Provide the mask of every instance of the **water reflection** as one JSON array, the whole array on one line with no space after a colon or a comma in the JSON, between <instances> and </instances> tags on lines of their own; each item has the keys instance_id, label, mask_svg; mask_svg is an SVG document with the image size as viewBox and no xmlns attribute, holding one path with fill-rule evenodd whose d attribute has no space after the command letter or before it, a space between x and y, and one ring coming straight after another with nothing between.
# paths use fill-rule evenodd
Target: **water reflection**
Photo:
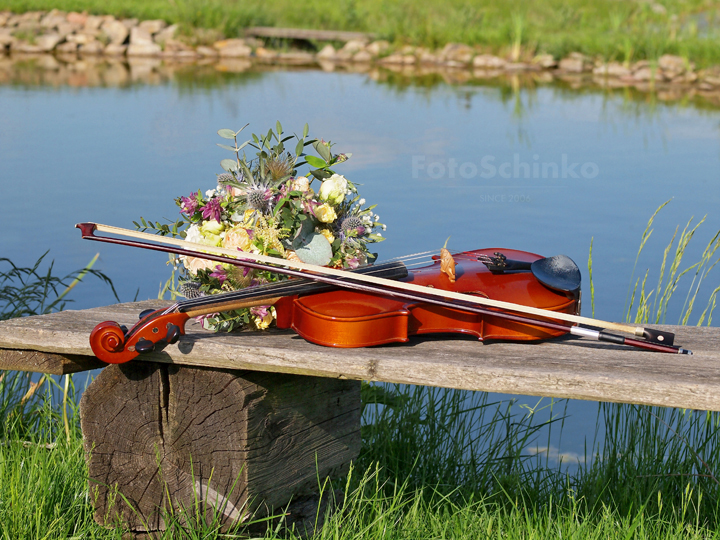
<instances>
[{"instance_id":1,"label":"water reflection","mask_svg":"<svg viewBox=\"0 0 720 540\"><path fill-rule=\"evenodd\" d=\"M23 54L11 56L0 56L0 85L94 87L128 87L134 85L158 85L173 83L185 89L211 88L259 77L268 72L321 70L325 72L363 73L374 82L387 87L394 93L402 94L411 89L429 99L448 86L461 89L458 99L464 99L464 107L470 108L472 104L470 97L479 88L497 88L503 102L512 102L515 116L521 118L532 104L533 90L550 85L567 100L577 99L588 93L602 93L609 96L621 96L628 105L628 112L635 114L641 109L645 115L659 102L669 102L684 106L714 109L720 106L720 91L703 91L693 87L680 85L655 88L651 83L643 82L628 83L586 74L563 74L544 71L515 73L499 70L472 70L443 68L439 66L373 66L369 64L344 64L320 61L317 67L283 65L254 62L248 59L207 59L183 61L146 57L106 57L44 54L40 55Z\"/></svg>"}]
</instances>

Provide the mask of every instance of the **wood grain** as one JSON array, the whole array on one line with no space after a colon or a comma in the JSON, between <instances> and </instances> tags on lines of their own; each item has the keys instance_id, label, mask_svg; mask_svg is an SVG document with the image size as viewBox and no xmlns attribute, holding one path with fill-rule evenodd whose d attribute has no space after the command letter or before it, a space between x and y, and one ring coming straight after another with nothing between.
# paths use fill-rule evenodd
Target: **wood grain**
<instances>
[{"instance_id":1,"label":"wood grain","mask_svg":"<svg viewBox=\"0 0 720 540\"><path fill-rule=\"evenodd\" d=\"M197 509L210 521L215 513L225 525L260 518L287 504L291 498L299 500L317 493L317 479L342 473L360 449L360 382L271 373L179 367L143 361L107 367L83 394L80 408L85 449L88 455L91 494L95 495L95 520L106 526L121 521L134 531L164 530L163 514L181 507Z\"/></svg>"},{"instance_id":2,"label":"wood grain","mask_svg":"<svg viewBox=\"0 0 720 540\"><path fill-rule=\"evenodd\" d=\"M418 338L404 344L361 349L332 349L310 344L289 331L246 332L220 335L208 333L192 322L187 325L188 334L163 351L142 356L139 360L170 364L297 374L344 379L393 382L505 393L667 406L720 411L720 330L712 327L659 327L676 333L676 343L694 351L694 356L657 353L571 338L532 344L510 343L480 343L472 339L452 337ZM61 355L93 356L88 341L89 332L99 321L110 320L132 325L141 310L160 305L157 301L147 301L0 322L0 348L43 351Z\"/></svg>"}]
</instances>

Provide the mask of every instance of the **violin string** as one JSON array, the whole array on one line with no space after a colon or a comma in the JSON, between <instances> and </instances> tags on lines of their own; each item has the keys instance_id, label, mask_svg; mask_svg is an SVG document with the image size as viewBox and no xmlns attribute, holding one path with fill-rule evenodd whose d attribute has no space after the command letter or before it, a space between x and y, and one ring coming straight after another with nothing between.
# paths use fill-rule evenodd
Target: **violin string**
<instances>
[{"instance_id":1,"label":"violin string","mask_svg":"<svg viewBox=\"0 0 720 540\"><path fill-rule=\"evenodd\" d=\"M280 296L289 296L300 287L306 286L310 283L311 279L307 277L308 281L290 280L284 280L280 282L272 282L216 295L210 295L192 299L188 299L179 303L176 308L195 308L227 301L237 301L255 298L260 298L265 297L272 298ZM378 267L365 272L365 275L380 275L388 269L382 267Z\"/></svg>"},{"instance_id":2,"label":"violin string","mask_svg":"<svg viewBox=\"0 0 720 540\"><path fill-rule=\"evenodd\" d=\"M298 287L306 285L308 282L300 283L296 283L291 280L285 280L281 282L274 282L246 288L236 291L232 291L218 295L209 295L204 297L192 299L188 299L173 307L177 309L180 307L187 308L200 307L223 301L233 301L248 300L253 298L285 296L291 295ZM420 259L419 261L404 265L407 267L417 267L428 262L437 262L437 259L427 259L422 252L402 257L403 260L408 261L415 259ZM477 257L469 256L460 257L456 254L452 256L456 260L464 260L477 261ZM378 275L385 269L381 268L368 271L365 275ZM400 257L399 258L389 259L399 261ZM434 251L428 251L427 253L434 253Z\"/></svg>"}]
</instances>

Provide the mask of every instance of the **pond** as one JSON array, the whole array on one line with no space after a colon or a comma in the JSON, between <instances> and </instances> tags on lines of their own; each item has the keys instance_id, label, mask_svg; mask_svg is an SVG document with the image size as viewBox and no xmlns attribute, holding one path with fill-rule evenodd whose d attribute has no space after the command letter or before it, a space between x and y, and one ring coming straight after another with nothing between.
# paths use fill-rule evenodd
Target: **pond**
<instances>
[{"instance_id":1,"label":"pond","mask_svg":"<svg viewBox=\"0 0 720 540\"><path fill-rule=\"evenodd\" d=\"M582 268L584 286L583 316L592 314L587 262L591 243L595 316L608 320L623 320L636 256L647 220L662 203L672 200L657 216L633 276L642 277L649 268L648 291L656 286L664 250L677 228L705 219L687 249L681 268L696 263L720 226L720 110L696 106L691 102L669 103L627 93L570 90L561 85L514 85L512 80L456 84L397 78L374 78L362 73L252 69L241 73L222 73L207 67L187 67L174 77L132 81L120 87L56 85L28 76L0 86L0 173L5 215L0 254L21 266L31 265L49 248L58 275L83 267L99 250L98 268L111 277L122 300L155 298L169 274L165 255L82 241L74 223L92 221L129 228L140 218L174 221L178 216L175 197L215 187L220 160L228 156L215 132L222 127L264 133L279 119L287 132L300 132L307 121L311 135L338 143L334 149L354 155L337 170L359 185L362 194L387 224L386 241L376 246L381 259L441 248L448 237L451 250L497 247L521 249L544 255L568 254ZM569 410L572 451L582 449L582 437L594 429L596 405L574 402ZM107 286L90 279L76 290L71 307L83 308L115 302ZM670 302L666 323L677 324L692 277L691 271ZM690 323L694 324L718 281L716 269L702 287Z\"/></svg>"}]
</instances>

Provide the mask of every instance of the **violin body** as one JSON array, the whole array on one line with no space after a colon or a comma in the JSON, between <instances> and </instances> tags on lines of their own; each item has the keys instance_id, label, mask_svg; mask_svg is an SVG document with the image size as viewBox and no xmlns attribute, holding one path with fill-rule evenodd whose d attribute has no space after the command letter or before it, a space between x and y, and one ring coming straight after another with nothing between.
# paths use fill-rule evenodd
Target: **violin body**
<instances>
[{"instance_id":1,"label":"violin body","mask_svg":"<svg viewBox=\"0 0 720 540\"><path fill-rule=\"evenodd\" d=\"M472 335L483 341L490 340L535 341L559 336L566 332L511 321L488 315L482 315L446 307L347 290L335 290L306 296L282 298L276 305L278 328L291 328L308 341L325 346L345 348L373 346L396 342L407 342L410 336L435 333L456 333ZM431 265L409 271L409 275L403 281L423 286L484 297L547 310L577 315L580 311L580 295L552 289L542 284L531 272L493 273L477 257L482 254L491 255L499 250L497 248L470 251L456 254L455 282L441 271L439 257ZM501 249L510 259L531 263L542 258L538 255L522 251Z\"/></svg>"}]
</instances>

